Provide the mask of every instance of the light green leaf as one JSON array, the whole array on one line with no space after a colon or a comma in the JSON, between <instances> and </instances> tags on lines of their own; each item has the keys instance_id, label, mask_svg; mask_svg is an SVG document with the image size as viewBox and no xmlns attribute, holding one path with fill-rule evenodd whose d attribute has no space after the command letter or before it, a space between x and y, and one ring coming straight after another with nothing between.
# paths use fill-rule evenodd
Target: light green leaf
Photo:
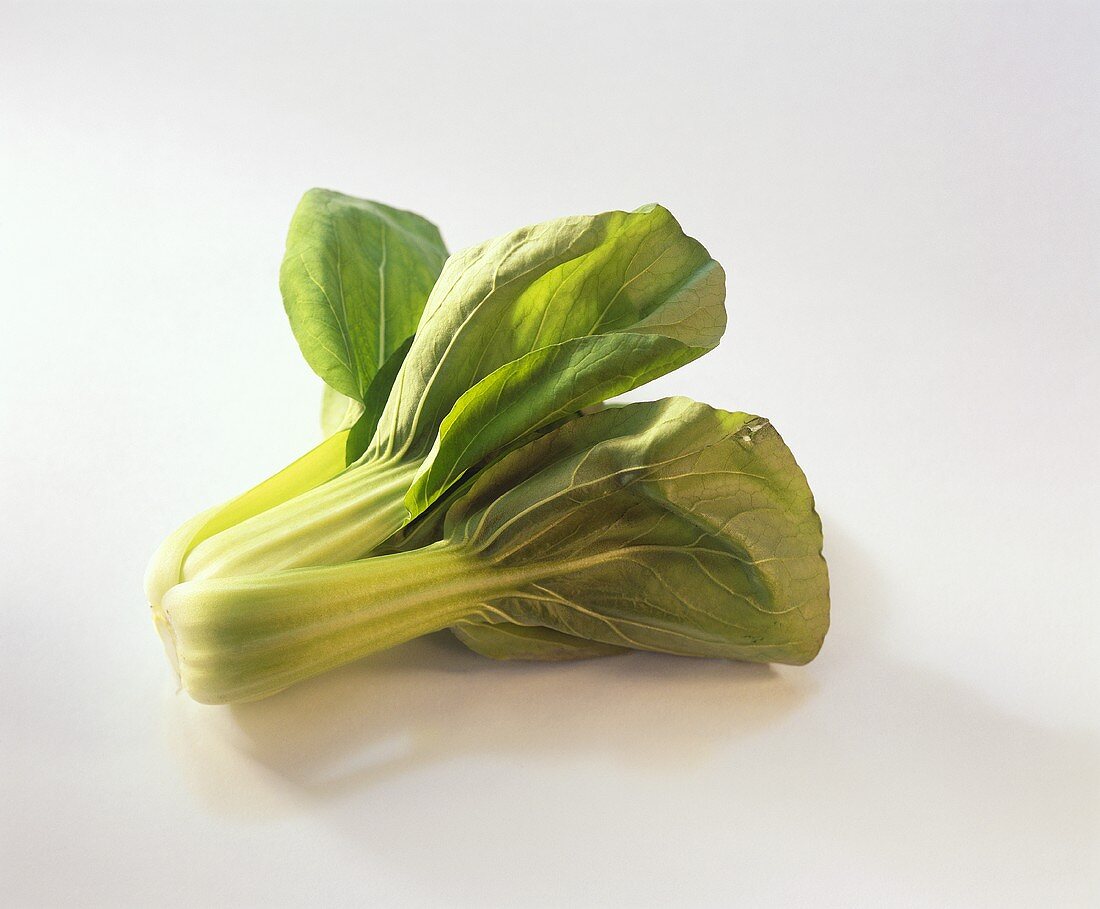
<instances>
[{"instance_id":1,"label":"light green leaf","mask_svg":"<svg viewBox=\"0 0 1100 909\"><path fill-rule=\"evenodd\" d=\"M323 189L311 189L303 197L291 221L279 284L292 329L309 366L334 390L361 403L373 378L386 359L412 334L447 254L438 229L419 215Z\"/></svg>"},{"instance_id":2,"label":"light green leaf","mask_svg":"<svg viewBox=\"0 0 1100 909\"><path fill-rule=\"evenodd\" d=\"M418 514L465 471L496 448L577 409L638 386L703 354L717 344L725 327L723 272L700 243L686 236L668 210L656 205L637 210L555 220L523 229L450 257L431 296L411 349L398 376L369 453L428 456L405 503L412 515Z\"/></svg>"}]
</instances>

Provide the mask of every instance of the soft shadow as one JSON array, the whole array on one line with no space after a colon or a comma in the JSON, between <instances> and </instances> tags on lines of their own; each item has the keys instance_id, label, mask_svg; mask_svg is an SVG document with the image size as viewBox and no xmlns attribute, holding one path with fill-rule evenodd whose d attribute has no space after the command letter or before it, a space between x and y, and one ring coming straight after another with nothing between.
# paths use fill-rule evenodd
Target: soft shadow
<instances>
[{"instance_id":1,"label":"soft shadow","mask_svg":"<svg viewBox=\"0 0 1100 909\"><path fill-rule=\"evenodd\" d=\"M241 743L256 761L315 796L335 797L421 766L463 755L497 754L549 756L581 752L603 755L637 768L658 770L705 761L715 744L753 733L793 709L812 690L811 680L778 672L770 667L639 654L568 664L498 663L475 655L446 633L413 642L299 686L261 702L231 707L232 718L244 735Z\"/></svg>"},{"instance_id":2,"label":"soft shadow","mask_svg":"<svg viewBox=\"0 0 1100 909\"><path fill-rule=\"evenodd\" d=\"M765 728L796 708L814 689L813 677L794 669L639 653L573 663L546 664L493 661L471 653L447 632L423 638L301 684L263 701L224 708L200 706L178 693L169 702L168 736L194 787L216 813L259 819L304 809L318 800L336 799L439 762L475 757L541 760L564 756L606 758L640 773L659 773L705 763L717 747Z\"/></svg>"}]
</instances>

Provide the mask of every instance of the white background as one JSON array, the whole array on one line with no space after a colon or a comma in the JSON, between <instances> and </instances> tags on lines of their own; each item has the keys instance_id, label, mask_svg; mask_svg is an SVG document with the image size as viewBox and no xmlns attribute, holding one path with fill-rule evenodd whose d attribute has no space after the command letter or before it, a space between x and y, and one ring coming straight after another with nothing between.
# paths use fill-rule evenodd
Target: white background
<instances>
[{"instance_id":1,"label":"white background","mask_svg":"<svg viewBox=\"0 0 1100 909\"><path fill-rule=\"evenodd\" d=\"M0 761L0 901L10 906L1075 906L1097 899L1098 506L1098 55L1100 24L1096 5L439 4L58 6L0 3L0 476ZM161 537L189 514L249 486L316 442L319 389L287 329L275 283L285 229L301 191L315 184L380 199L432 217L453 249L546 217L663 201L729 270L729 331L717 352L633 396L685 393L773 418L816 490L833 584L833 627L820 658L805 668L769 668L645 656L561 666L496 665L441 637L416 642L259 703L232 709L201 707L176 692L140 590L144 564Z\"/></svg>"}]
</instances>

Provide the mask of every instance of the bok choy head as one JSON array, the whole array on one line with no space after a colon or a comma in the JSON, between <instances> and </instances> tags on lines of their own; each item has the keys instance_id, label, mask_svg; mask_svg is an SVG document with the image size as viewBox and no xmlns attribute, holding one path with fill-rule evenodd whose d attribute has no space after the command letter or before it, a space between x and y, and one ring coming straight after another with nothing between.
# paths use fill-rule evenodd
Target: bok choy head
<instances>
[{"instance_id":1,"label":"bok choy head","mask_svg":"<svg viewBox=\"0 0 1100 909\"><path fill-rule=\"evenodd\" d=\"M160 610L162 631L187 689L200 701L219 702L262 697L307 677L424 633L452 626L471 647L491 655L515 655L525 647L539 656L586 655L632 649L757 661L805 663L817 653L828 626L828 578L821 552L821 529L804 476L770 422L680 398L608 409L566 421L482 468L420 533L429 545L343 564L186 581L167 592ZM409 533L406 543L416 546L418 533Z\"/></svg>"}]
</instances>

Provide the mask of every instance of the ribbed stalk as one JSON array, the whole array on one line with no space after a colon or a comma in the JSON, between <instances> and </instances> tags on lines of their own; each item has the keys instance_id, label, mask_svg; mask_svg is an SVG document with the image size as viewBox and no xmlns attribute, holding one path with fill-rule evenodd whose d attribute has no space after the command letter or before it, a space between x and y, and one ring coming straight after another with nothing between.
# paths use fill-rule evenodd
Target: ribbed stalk
<instances>
[{"instance_id":1,"label":"ribbed stalk","mask_svg":"<svg viewBox=\"0 0 1100 909\"><path fill-rule=\"evenodd\" d=\"M449 626L476 613L480 602L501 595L519 580L515 572L496 569L468 549L455 544L441 543L412 552L376 557L333 567L299 569L252 576L188 581L169 590L154 617L184 686L197 701L212 703L256 699L363 656Z\"/></svg>"},{"instance_id":2,"label":"ribbed stalk","mask_svg":"<svg viewBox=\"0 0 1100 909\"><path fill-rule=\"evenodd\" d=\"M238 577L292 568L339 564L363 557L402 526L408 517L403 498L421 462L417 459L409 461L379 461L353 467L323 484L218 533L196 546L183 562L182 580Z\"/></svg>"},{"instance_id":3,"label":"ribbed stalk","mask_svg":"<svg viewBox=\"0 0 1100 909\"><path fill-rule=\"evenodd\" d=\"M341 431L334 434L285 468L244 493L189 520L170 535L158 549L151 560L146 572L145 587L148 602L156 609L166 591L182 580L184 560L201 542L229 528L328 481L342 472L348 431Z\"/></svg>"}]
</instances>

